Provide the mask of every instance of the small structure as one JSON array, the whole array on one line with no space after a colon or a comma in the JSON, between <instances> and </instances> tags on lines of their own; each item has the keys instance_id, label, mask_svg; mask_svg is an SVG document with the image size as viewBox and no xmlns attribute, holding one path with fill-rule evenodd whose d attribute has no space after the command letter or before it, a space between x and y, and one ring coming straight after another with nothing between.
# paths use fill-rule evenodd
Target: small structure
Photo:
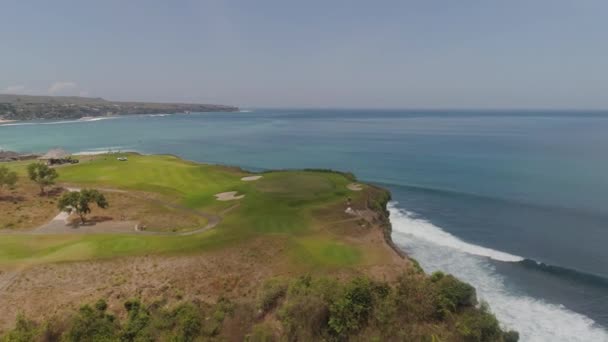
<instances>
[{"instance_id":1,"label":"small structure","mask_svg":"<svg viewBox=\"0 0 608 342\"><path fill-rule=\"evenodd\" d=\"M73 163L73 159L71 158L71 154L64 150L59 148L55 148L50 150L44 155L39 158L39 160L43 161L50 165L69 163Z\"/></svg>"}]
</instances>

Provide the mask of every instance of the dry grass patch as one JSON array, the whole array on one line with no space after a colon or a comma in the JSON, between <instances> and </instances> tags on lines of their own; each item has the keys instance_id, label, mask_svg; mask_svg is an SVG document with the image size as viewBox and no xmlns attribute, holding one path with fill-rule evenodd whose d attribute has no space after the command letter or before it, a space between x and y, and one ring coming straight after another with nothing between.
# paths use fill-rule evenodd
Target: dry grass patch
<instances>
[{"instance_id":1,"label":"dry grass patch","mask_svg":"<svg viewBox=\"0 0 608 342\"><path fill-rule=\"evenodd\" d=\"M125 193L103 192L110 205L108 209L100 209L93 206L91 214L87 216L89 220L98 222L109 221L136 221L147 230L152 231L171 231L175 232L193 230L203 227L208 223L205 218L183 210L168 207L159 203L144 199Z\"/></svg>"},{"instance_id":2,"label":"dry grass patch","mask_svg":"<svg viewBox=\"0 0 608 342\"><path fill-rule=\"evenodd\" d=\"M53 189L45 195L40 196L38 186L21 176L15 188L11 190L3 189L0 193L0 229L28 229L37 227L49 221L58 214L57 204L57 200L63 190L59 188Z\"/></svg>"}]
</instances>

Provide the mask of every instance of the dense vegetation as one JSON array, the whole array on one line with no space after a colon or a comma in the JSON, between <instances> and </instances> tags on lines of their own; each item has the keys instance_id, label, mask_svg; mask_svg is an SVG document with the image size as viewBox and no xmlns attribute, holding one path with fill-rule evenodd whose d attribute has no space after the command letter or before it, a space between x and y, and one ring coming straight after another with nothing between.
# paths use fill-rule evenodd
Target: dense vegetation
<instances>
[{"instance_id":1,"label":"dense vegetation","mask_svg":"<svg viewBox=\"0 0 608 342\"><path fill-rule=\"evenodd\" d=\"M136 114L174 113L183 112L213 112L238 111L237 107L206 104L153 103L143 102L112 102L100 98L36 96L20 95L10 95L0 94L0 118L15 120L79 118L87 116L98 116Z\"/></svg>"},{"instance_id":2,"label":"dense vegetation","mask_svg":"<svg viewBox=\"0 0 608 342\"><path fill-rule=\"evenodd\" d=\"M110 312L103 298L92 305L84 305L76 313L64 318L55 317L39 325L20 315L15 328L4 337L2 341L194 341L235 339L253 341L455 341L496 341L513 342L519 339L515 331L504 332L485 304L477 305L474 288L450 275L436 273L429 277L412 271L403 275L395 285L373 281L365 277L359 277L347 282L341 282L331 279L306 276L291 280L277 278L267 281L259 292L256 300L233 302L223 297L213 305L197 302L185 303L169 306L162 300L145 305L136 299L127 300L121 309ZM239 331L229 329L234 324L241 325Z\"/></svg>"}]
</instances>

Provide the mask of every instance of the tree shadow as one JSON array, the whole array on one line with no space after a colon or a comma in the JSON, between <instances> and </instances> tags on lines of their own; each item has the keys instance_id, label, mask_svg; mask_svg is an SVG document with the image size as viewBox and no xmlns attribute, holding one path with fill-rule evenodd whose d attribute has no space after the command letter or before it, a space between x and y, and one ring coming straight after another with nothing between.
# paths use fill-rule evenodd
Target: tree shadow
<instances>
[{"instance_id":1,"label":"tree shadow","mask_svg":"<svg viewBox=\"0 0 608 342\"><path fill-rule=\"evenodd\" d=\"M41 195L48 197L56 197L60 195L67 190L61 187L56 187L51 189L45 190L45 193Z\"/></svg>"},{"instance_id":2,"label":"tree shadow","mask_svg":"<svg viewBox=\"0 0 608 342\"><path fill-rule=\"evenodd\" d=\"M94 216L86 219L86 220L83 224L80 220L80 218L76 218L72 219L70 223L67 225L75 229L79 227L86 226L95 226L96 224L113 220L113 218L108 216Z\"/></svg>"}]
</instances>

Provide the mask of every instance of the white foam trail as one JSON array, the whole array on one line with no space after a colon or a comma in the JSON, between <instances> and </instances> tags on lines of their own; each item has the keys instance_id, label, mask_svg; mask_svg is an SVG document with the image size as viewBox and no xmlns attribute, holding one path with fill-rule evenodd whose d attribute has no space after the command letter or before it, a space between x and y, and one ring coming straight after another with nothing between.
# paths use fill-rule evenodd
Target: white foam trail
<instances>
[{"instance_id":1,"label":"white foam trail","mask_svg":"<svg viewBox=\"0 0 608 342\"><path fill-rule=\"evenodd\" d=\"M2 126L18 126L41 125L50 125L71 124L82 123L100 121L105 120L116 119L119 117L96 117L92 118L83 118L75 120L67 120L57 121L41 122L43 121L35 122L20 122L3 124Z\"/></svg>"},{"instance_id":2,"label":"white foam trail","mask_svg":"<svg viewBox=\"0 0 608 342\"><path fill-rule=\"evenodd\" d=\"M249 113L254 111L252 110L239 110L239 112L244 113Z\"/></svg>"},{"instance_id":3,"label":"white foam trail","mask_svg":"<svg viewBox=\"0 0 608 342\"><path fill-rule=\"evenodd\" d=\"M120 146L114 146L112 147L107 147L95 148L74 153L74 155L86 156L89 155L96 155L112 153L121 152L121 153L128 152L135 152L131 150L126 150L124 147Z\"/></svg>"},{"instance_id":4,"label":"white foam trail","mask_svg":"<svg viewBox=\"0 0 608 342\"><path fill-rule=\"evenodd\" d=\"M592 319L567 309L562 306L551 304L528 296L515 294L506 287L503 277L496 272L492 264L485 258L479 257L479 253L468 253L471 248L462 246L463 242L450 235L437 234L444 231L427 221L413 218L412 214L396 207L394 203L390 203L389 208L393 232L392 238L397 245L419 261L427 273L439 270L453 274L462 280L471 284L476 288L479 299L489 302L492 311L505 328L517 330L520 334L520 342L533 341L608 341L608 332L595 324ZM433 241L432 237L438 237L439 241ZM421 229L430 230L423 233Z\"/></svg>"},{"instance_id":5,"label":"white foam trail","mask_svg":"<svg viewBox=\"0 0 608 342\"><path fill-rule=\"evenodd\" d=\"M112 117L95 117L91 118L82 118L77 121L84 122L92 122L99 121L103 120L112 119Z\"/></svg>"},{"instance_id":6,"label":"white foam trail","mask_svg":"<svg viewBox=\"0 0 608 342\"><path fill-rule=\"evenodd\" d=\"M388 204L391 211L391 219L395 218L399 220L405 221L409 224L401 226L407 230L400 232L412 235L420 239L427 240L439 245L456 249L469 254L487 257L500 261L509 262L518 262L524 260L522 257L480 246L465 242L435 226L426 220L414 217L413 214L404 210L395 210L396 202Z\"/></svg>"}]
</instances>

